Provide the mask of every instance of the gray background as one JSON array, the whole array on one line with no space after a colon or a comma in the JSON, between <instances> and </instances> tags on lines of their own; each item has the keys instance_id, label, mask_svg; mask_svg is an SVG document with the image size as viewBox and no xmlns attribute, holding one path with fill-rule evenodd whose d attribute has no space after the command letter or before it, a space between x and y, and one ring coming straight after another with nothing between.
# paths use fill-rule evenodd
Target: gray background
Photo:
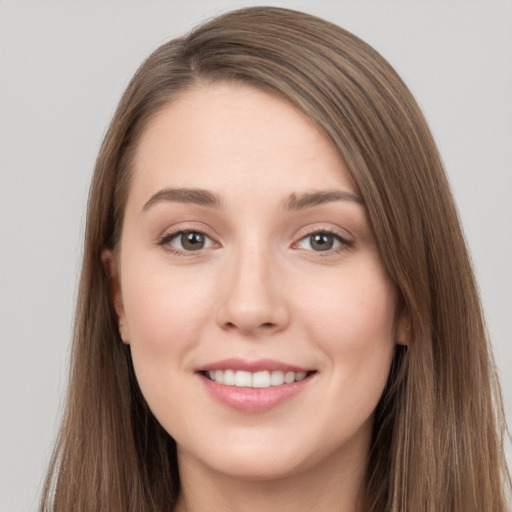
<instances>
[{"instance_id":1,"label":"gray background","mask_svg":"<svg viewBox=\"0 0 512 512\"><path fill-rule=\"evenodd\" d=\"M88 185L99 144L121 93L140 62L163 41L181 34L203 19L231 8L266 2L216 0L170 1L0 0L0 341L0 512L35 511L38 492L56 431L67 372L67 363ZM289 1L270 3L304 10L332 20L368 41L394 65L419 100L437 140L452 184L474 261L504 389L509 421L512 413L512 346L510 342L512 307L512 150L512 3L508 0L389 1L333 0Z\"/></svg>"}]
</instances>

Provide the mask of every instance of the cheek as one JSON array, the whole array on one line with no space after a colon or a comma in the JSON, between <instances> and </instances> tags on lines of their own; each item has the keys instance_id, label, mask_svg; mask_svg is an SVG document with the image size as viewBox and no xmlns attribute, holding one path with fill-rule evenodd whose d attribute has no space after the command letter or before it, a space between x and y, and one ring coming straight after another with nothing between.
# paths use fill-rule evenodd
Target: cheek
<instances>
[{"instance_id":1,"label":"cheek","mask_svg":"<svg viewBox=\"0 0 512 512\"><path fill-rule=\"evenodd\" d=\"M123 287L123 299L127 321L130 331L130 340L131 344L159 354L169 351L175 351L188 344L198 329L208 317L209 305L205 298L208 294L207 283L199 280L186 272L170 272L168 268L153 268L147 272L136 268L126 269L126 277Z\"/></svg>"},{"instance_id":2,"label":"cheek","mask_svg":"<svg viewBox=\"0 0 512 512\"><path fill-rule=\"evenodd\" d=\"M302 294L301 307L299 318L308 319L303 321L304 329L308 331L308 336L316 342L330 358L331 365L342 369L347 380L354 379L362 375L367 377L369 371L376 371L386 379L395 343L395 313L396 295L392 284L378 262L361 266L361 271L357 268L347 268L334 279L319 280L314 290Z\"/></svg>"},{"instance_id":3,"label":"cheek","mask_svg":"<svg viewBox=\"0 0 512 512\"><path fill-rule=\"evenodd\" d=\"M191 355L200 342L205 323L212 316L205 298L208 294L207 283L182 270L172 272L167 265L143 263L134 258L124 266L123 297L126 319L130 334L129 341L135 373L142 392L150 408L163 425L172 425L172 414L184 406L181 400L182 393L175 391L184 389L182 378L191 369Z\"/></svg>"},{"instance_id":4,"label":"cheek","mask_svg":"<svg viewBox=\"0 0 512 512\"><path fill-rule=\"evenodd\" d=\"M310 307L314 312L310 317L315 319L308 327L310 337L327 357L324 370L329 377L328 391L325 395L331 397L330 404L325 414L332 421L326 421L324 435L336 439L349 433L355 433L370 421L387 383L395 346L395 311L396 297L394 288L385 274L377 266L376 272L370 272L366 266L366 272L347 273L337 286L323 286L324 301L311 300ZM345 425L345 430L338 432L339 425ZM348 418L346 411L351 411ZM307 312L303 312L304 319Z\"/></svg>"},{"instance_id":5,"label":"cheek","mask_svg":"<svg viewBox=\"0 0 512 512\"><path fill-rule=\"evenodd\" d=\"M185 271L173 272L163 266L128 265L124 267L123 299L127 322L130 334L129 339L134 368L140 388L150 408L163 425L172 424L172 413L179 410L183 406L181 392L174 392L183 388L182 378L191 367L189 354L194 351L200 342L205 323L211 318L210 303L204 298L210 294L205 280L195 279Z\"/></svg>"}]
</instances>

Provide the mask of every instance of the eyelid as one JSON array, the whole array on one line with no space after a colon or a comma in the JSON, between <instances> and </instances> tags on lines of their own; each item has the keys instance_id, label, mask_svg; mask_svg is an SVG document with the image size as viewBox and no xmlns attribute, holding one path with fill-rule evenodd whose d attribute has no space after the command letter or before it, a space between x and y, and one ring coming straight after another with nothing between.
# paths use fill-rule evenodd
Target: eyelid
<instances>
[{"instance_id":1,"label":"eyelid","mask_svg":"<svg viewBox=\"0 0 512 512\"><path fill-rule=\"evenodd\" d=\"M169 228L164 231L163 234L158 237L156 244L161 247L168 253L189 256L193 256L199 253L214 248L222 246L210 232L211 230L192 224L180 224L180 225ZM185 233L195 233L202 234L212 242L213 246L211 247L206 247L195 250L182 250L169 245L170 241Z\"/></svg>"},{"instance_id":2,"label":"eyelid","mask_svg":"<svg viewBox=\"0 0 512 512\"><path fill-rule=\"evenodd\" d=\"M356 244L351 235L347 236L341 233L342 229L319 223L303 226L296 234L295 240L291 245L292 249L305 251L312 253L319 257L327 257L351 249ZM211 230L207 226L203 227L199 227L196 223L187 223L177 225L166 229L158 238L156 244L161 247L167 252L187 256L193 256L204 251L222 247L215 236L211 235ZM169 245L170 241L185 233L198 233L203 235L211 241L212 246L208 247L204 247L196 250L182 250ZM296 246L305 239L316 234L327 234L334 237L340 244L336 247L331 248L324 251L316 251L313 249L300 248Z\"/></svg>"},{"instance_id":3,"label":"eyelid","mask_svg":"<svg viewBox=\"0 0 512 512\"><path fill-rule=\"evenodd\" d=\"M295 240L292 245L292 249L303 250L312 253L319 257L326 257L351 249L356 244L352 236L347 237L347 236L340 233L341 229L334 229L330 226L328 227L321 224L315 224L306 226L300 229ZM312 249L305 249L297 247L298 244L307 238L316 234L327 234L333 236L340 244L339 246L323 251L315 251Z\"/></svg>"},{"instance_id":4,"label":"eyelid","mask_svg":"<svg viewBox=\"0 0 512 512\"><path fill-rule=\"evenodd\" d=\"M317 233L328 233L334 235L347 242L353 243L355 238L353 234L347 229L340 226L334 225L329 222L315 222L303 226L296 231L294 238L298 240L310 235Z\"/></svg>"}]
</instances>

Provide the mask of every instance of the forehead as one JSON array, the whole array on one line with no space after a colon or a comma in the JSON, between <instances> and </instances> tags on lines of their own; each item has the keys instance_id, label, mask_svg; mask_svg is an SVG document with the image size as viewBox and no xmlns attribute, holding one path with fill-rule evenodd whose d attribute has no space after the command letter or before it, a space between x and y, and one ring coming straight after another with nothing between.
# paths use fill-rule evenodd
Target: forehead
<instances>
[{"instance_id":1,"label":"forehead","mask_svg":"<svg viewBox=\"0 0 512 512\"><path fill-rule=\"evenodd\" d=\"M286 187L300 190L313 189L342 188L355 192L353 181L335 147L313 122L286 100L249 86L233 83L221 83L189 89L165 106L150 122L142 134L134 159L133 178L130 195L142 201L158 189L173 186L206 188L222 193L239 190L250 190L254 194L259 192L266 193Z\"/></svg>"}]
</instances>

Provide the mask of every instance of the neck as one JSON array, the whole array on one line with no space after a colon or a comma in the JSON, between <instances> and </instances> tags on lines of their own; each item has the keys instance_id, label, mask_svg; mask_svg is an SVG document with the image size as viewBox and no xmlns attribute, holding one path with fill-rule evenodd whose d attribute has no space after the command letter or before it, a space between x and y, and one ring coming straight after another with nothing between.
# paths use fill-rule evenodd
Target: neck
<instances>
[{"instance_id":1,"label":"neck","mask_svg":"<svg viewBox=\"0 0 512 512\"><path fill-rule=\"evenodd\" d=\"M206 468L196 459L190 456L180 457L180 472L182 487L175 512L203 512L215 510L226 512L251 512L264 510L268 512L361 512L362 492L364 488L367 457L356 456L339 458L336 453L330 459L299 473L268 480L258 480L240 479L232 475L221 474L210 468Z\"/></svg>"}]
</instances>

